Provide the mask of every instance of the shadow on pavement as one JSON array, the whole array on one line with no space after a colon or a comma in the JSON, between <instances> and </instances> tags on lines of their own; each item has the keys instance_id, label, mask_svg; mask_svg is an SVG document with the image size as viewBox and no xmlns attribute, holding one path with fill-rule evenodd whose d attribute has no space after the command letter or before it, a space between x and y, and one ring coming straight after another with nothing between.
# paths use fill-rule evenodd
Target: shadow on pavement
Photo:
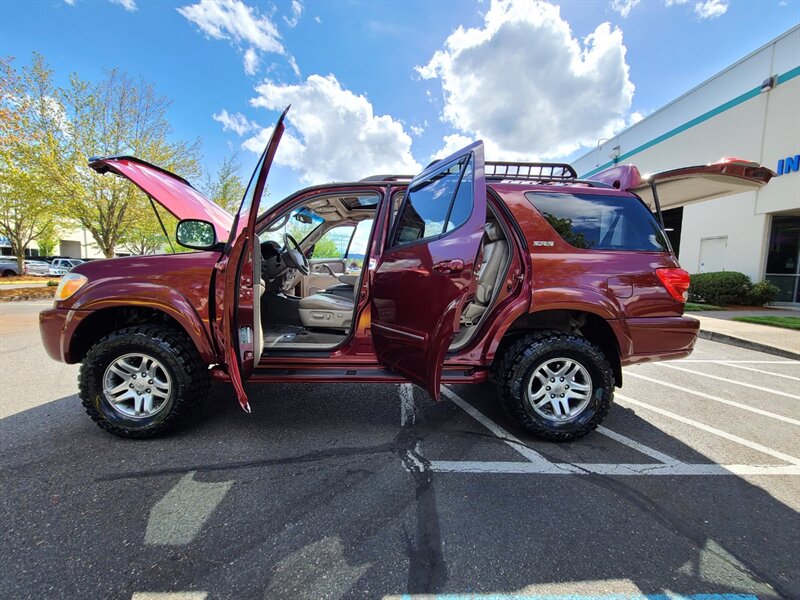
<instances>
[{"instance_id":1,"label":"shadow on pavement","mask_svg":"<svg viewBox=\"0 0 800 600\"><path fill-rule=\"evenodd\" d=\"M416 420L400 427L398 386L355 386L274 385L257 389L250 417L242 413L229 390L221 386L188 426L167 438L143 441L120 440L100 430L84 415L75 395L0 420L0 476L3 482L0 597L130 598L133 592L205 591L209 598L357 598L409 593L477 593L554 590L563 594L579 590L688 594L749 593L765 598L800 598L797 546L800 530L797 512L742 477L631 477L431 473L424 455L427 444L451 445L454 455L508 453L503 460L523 460L449 402L434 405L415 390ZM608 419L625 423L624 435L654 439L666 434L617 405ZM463 394L505 428L540 450L549 446L528 438L491 409L491 389L480 387ZM689 463L709 460L685 444L680 457ZM566 447L567 452L598 444L598 433Z\"/></svg>"}]
</instances>

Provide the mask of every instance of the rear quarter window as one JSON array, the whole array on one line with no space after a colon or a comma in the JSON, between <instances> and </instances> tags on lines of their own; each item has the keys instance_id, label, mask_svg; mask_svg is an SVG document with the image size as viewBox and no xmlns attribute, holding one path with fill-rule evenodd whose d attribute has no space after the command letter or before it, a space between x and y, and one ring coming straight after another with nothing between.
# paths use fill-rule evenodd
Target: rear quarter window
<instances>
[{"instance_id":1,"label":"rear quarter window","mask_svg":"<svg viewBox=\"0 0 800 600\"><path fill-rule=\"evenodd\" d=\"M637 198L616 196L554 192L527 192L526 197L563 239L574 247L583 249L669 252L670 248L663 231L649 210Z\"/></svg>"}]
</instances>

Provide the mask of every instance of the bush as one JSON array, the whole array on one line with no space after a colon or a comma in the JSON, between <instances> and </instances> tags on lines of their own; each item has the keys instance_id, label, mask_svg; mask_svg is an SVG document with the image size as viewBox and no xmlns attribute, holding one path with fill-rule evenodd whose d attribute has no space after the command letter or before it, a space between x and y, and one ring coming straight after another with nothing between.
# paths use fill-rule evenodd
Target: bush
<instances>
[{"instance_id":1,"label":"bush","mask_svg":"<svg viewBox=\"0 0 800 600\"><path fill-rule=\"evenodd\" d=\"M57 287L59 284L59 282L50 280L52 281L50 281L47 282L47 287Z\"/></svg>"},{"instance_id":2,"label":"bush","mask_svg":"<svg viewBox=\"0 0 800 600\"><path fill-rule=\"evenodd\" d=\"M691 275L689 294L689 302L702 302L716 305L739 304L747 304L750 299L750 295L753 288L753 284L748 276L739 272L718 272L702 273Z\"/></svg>"},{"instance_id":3,"label":"bush","mask_svg":"<svg viewBox=\"0 0 800 600\"><path fill-rule=\"evenodd\" d=\"M749 295L747 304L750 304L756 306L761 306L767 304L772 304L778 296L780 292L780 288L768 281L763 281L753 285Z\"/></svg>"}]
</instances>

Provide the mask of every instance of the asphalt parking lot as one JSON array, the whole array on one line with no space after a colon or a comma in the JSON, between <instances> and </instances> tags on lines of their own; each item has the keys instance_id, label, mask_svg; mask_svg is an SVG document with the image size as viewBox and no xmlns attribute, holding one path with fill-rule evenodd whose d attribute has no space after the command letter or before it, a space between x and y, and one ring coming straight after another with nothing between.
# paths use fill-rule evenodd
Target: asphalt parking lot
<instances>
[{"instance_id":1,"label":"asphalt parking lot","mask_svg":"<svg viewBox=\"0 0 800 600\"><path fill-rule=\"evenodd\" d=\"M51 362L39 345L35 303L0 304L0 482L0 598L397 598L412 594L451 598L620 594L624 598L661 594L685 596L728 594L727 598L800 598L800 363L703 340L689 360L626 369L625 383L602 429L572 444L539 443L500 414L490 386L448 387L445 401L434 405L420 390L404 385L277 385L251 389L252 415L245 415L222 385L187 428L165 439L129 442L104 433L84 415L75 395L77 367Z\"/></svg>"}]
</instances>

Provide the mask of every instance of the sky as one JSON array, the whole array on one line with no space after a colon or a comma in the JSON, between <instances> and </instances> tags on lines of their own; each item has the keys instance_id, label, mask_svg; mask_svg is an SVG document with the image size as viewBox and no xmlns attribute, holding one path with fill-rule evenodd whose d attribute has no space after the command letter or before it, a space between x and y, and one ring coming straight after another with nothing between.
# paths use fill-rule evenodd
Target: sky
<instances>
[{"instance_id":1,"label":"sky","mask_svg":"<svg viewBox=\"0 0 800 600\"><path fill-rule=\"evenodd\" d=\"M287 127L268 183L275 200L308 185L385 173L412 173L475 139L485 140L487 160L570 160L654 111L800 22L800 0L575 0L559 2L532 0L441 0L437 1L275 0L0 0L0 55L13 56L18 67L31 63L33 51L43 55L62 85L72 72L87 80L101 79L105 70L116 67L147 80L173 101L168 114L176 139L201 140L204 167L212 172L226 156L237 151L244 179L248 178L280 112L291 103Z\"/></svg>"}]
</instances>

